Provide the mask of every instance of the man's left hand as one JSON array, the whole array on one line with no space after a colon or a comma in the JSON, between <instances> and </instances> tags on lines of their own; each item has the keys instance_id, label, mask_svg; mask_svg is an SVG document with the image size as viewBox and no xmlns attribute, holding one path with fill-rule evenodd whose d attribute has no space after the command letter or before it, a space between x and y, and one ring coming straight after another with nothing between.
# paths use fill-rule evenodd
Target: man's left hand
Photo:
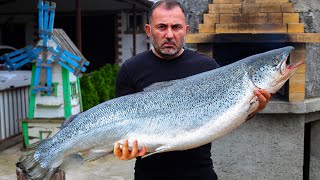
<instances>
[{"instance_id":1,"label":"man's left hand","mask_svg":"<svg viewBox=\"0 0 320 180\"><path fill-rule=\"evenodd\" d=\"M267 91L263 89L256 89L255 91L254 89L254 94L258 97L259 105L259 106L255 112L253 113L256 113L262 111L264 109L271 98L272 94L271 94Z\"/></svg>"}]
</instances>

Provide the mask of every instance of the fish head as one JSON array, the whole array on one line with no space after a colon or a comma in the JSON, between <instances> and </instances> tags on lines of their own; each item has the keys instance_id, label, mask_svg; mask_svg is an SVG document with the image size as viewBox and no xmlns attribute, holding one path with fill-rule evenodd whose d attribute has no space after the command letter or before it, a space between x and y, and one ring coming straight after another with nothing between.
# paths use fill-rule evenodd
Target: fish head
<instances>
[{"instance_id":1,"label":"fish head","mask_svg":"<svg viewBox=\"0 0 320 180\"><path fill-rule=\"evenodd\" d=\"M252 82L257 88L266 89L268 92L273 93L277 92L284 84L294 73L303 62L299 62L295 63L287 64L287 60L289 55L294 48L292 46L288 46L283 48L277 49L249 57L247 63L247 67L249 67L248 72Z\"/></svg>"}]
</instances>

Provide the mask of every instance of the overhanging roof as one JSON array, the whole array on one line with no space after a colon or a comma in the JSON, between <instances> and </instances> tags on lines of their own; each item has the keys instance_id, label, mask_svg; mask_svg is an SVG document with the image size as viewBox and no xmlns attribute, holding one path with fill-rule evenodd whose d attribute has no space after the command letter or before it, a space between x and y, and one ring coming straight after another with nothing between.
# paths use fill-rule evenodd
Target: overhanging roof
<instances>
[{"instance_id":1,"label":"overhanging roof","mask_svg":"<svg viewBox=\"0 0 320 180\"><path fill-rule=\"evenodd\" d=\"M121 10L132 9L133 4L135 4L137 10L148 11L151 6L154 3L147 0L80 0L81 8L82 12L101 11L117 11ZM38 9L37 8L37 0L0 0L0 14L24 14L37 13ZM56 12L65 12L69 13L71 12L75 12L76 8L76 0L54 0L51 2L55 2L57 6L56 8Z\"/></svg>"}]
</instances>

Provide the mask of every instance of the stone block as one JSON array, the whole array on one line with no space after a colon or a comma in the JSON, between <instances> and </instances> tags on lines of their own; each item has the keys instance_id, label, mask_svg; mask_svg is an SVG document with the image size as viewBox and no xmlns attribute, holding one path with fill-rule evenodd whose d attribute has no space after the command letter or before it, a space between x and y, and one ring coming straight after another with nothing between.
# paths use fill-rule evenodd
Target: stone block
<instances>
[{"instance_id":1,"label":"stone block","mask_svg":"<svg viewBox=\"0 0 320 180\"><path fill-rule=\"evenodd\" d=\"M220 23L220 18L219 14L215 13L213 14L204 14L204 24L213 24Z\"/></svg>"},{"instance_id":2,"label":"stone block","mask_svg":"<svg viewBox=\"0 0 320 180\"><path fill-rule=\"evenodd\" d=\"M281 3L282 2L287 3L290 1L288 0L255 0L256 3Z\"/></svg>"},{"instance_id":3,"label":"stone block","mask_svg":"<svg viewBox=\"0 0 320 180\"><path fill-rule=\"evenodd\" d=\"M288 33L304 33L304 24L302 23L288 23Z\"/></svg>"},{"instance_id":4,"label":"stone block","mask_svg":"<svg viewBox=\"0 0 320 180\"><path fill-rule=\"evenodd\" d=\"M209 4L209 13L240 13L241 11L241 4Z\"/></svg>"},{"instance_id":5,"label":"stone block","mask_svg":"<svg viewBox=\"0 0 320 180\"><path fill-rule=\"evenodd\" d=\"M292 102L303 102L305 99L305 93L289 93L289 101Z\"/></svg>"},{"instance_id":6,"label":"stone block","mask_svg":"<svg viewBox=\"0 0 320 180\"><path fill-rule=\"evenodd\" d=\"M305 93L305 84L289 84L289 93Z\"/></svg>"},{"instance_id":7,"label":"stone block","mask_svg":"<svg viewBox=\"0 0 320 180\"><path fill-rule=\"evenodd\" d=\"M283 13L283 23L299 23L299 13Z\"/></svg>"},{"instance_id":8,"label":"stone block","mask_svg":"<svg viewBox=\"0 0 320 180\"><path fill-rule=\"evenodd\" d=\"M268 13L269 11L269 13L272 12L281 12L281 6L277 3L260 3L259 8L259 12L264 12Z\"/></svg>"},{"instance_id":9,"label":"stone block","mask_svg":"<svg viewBox=\"0 0 320 180\"><path fill-rule=\"evenodd\" d=\"M269 23L282 24L283 22L283 14L281 13L267 13L267 23Z\"/></svg>"},{"instance_id":10,"label":"stone block","mask_svg":"<svg viewBox=\"0 0 320 180\"><path fill-rule=\"evenodd\" d=\"M199 33L214 33L215 31L215 24L199 24Z\"/></svg>"},{"instance_id":11,"label":"stone block","mask_svg":"<svg viewBox=\"0 0 320 180\"><path fill-rule=\"evenodd\" d=\"M292 3L280 3L281 8L281 12L285 13L285 12L289 13L293 13L294 12L294 8Z\"/></svg>"},{"instance_id":12,"label":"stone block","mask_svg":"<svg viewBox=\"0 0 320 180\"><path fill-rule=\"evenodd\" d=\"M267 14L265 13L244 13L242 14L238 13L234 13L232 14L221 14L220 17L220 22L221 24L226 23L266 23L267 21Z\"/></svg>"},{"instance_id":13,"label":"stone block","mask_svg":"<svg viewBox=\"0 0 320 180\"><path fill-rule=\"evenodd\" d=\"M216 33L286 33L287 31L287 26L284 24L216 24Z\"/></svg>"},{"instance_id":14,"label":"stone block","mask_svg":"<svg viewBox=\"0 0 320 180\"><path fill-rule=\"evenodd\" d=\"M259 12L259 7L260 7L258 3L242 3L241 6L241 13L259 13L260 11Z\"/></svg>"},{"instance_id":15,"label":"stone block","mask_svg":"<svg viewBox=\"0 0 320 180\"><path fill-rule=\"evenodd\" d=\"M305 75L306 74L301 73L303 74L296 73L294 74L293 74L289 80L289 84L300 84L305 83L306 78Z\"/></svg>"},{"instance_id":16,"label":"stone block","mask_svg":"<svg viewBox=\"0 0 320 180\"><path fill-rule=\"evenodd\" d=\"M213 3L220 4L237 4L242 3L243 0L213 0Z\"/></svg>"}]
</instances>

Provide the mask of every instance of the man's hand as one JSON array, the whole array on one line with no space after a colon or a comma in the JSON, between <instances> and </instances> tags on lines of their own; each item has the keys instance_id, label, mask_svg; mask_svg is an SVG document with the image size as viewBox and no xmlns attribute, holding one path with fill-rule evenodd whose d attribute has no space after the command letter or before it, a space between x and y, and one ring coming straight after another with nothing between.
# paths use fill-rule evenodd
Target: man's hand
<instances>
[{"instance_id":1,"label":"man's hand","mask_svg":"<svg viewBox=\"0 0 320 180\"><path fill-rule=\"evenodd\" d=\"M254 93L257 97L259 102L259 106L258 106L257 110L256 110L249 115L248 116L246 120L246 121L254 117L256 113L257 113L263 110L264 109L271 98L272 94L271 94L265 90L263 89L257 89L253 91L255 92Z\"/></svg>"},{"instance_id":2,"label":"man's hand","mask_svg":"<svg viewBox=\"0 0 320 180\"><path fill-rule=\"evenodd\" d=\"M117 142L115 143L114 148L114 154L118 159L123 160L130 160L139 156L144 156L146 154L147 150L145 146L142 147L140 151L138 148L138 142L136 141L133 142L133 145L132 150L129 150L128 140L125 140L121 151L120 144Z\"/></svg>"},{"instance_id":3,"label":"man's hand","mask_svg":"<svg viewBox=\"0 0 320 180\"><path fill-rule=\"evenodd\" d=\"M272 94L271 94L265 90L263 89L256 89L255 91L254 89L254 94L258 97L259 105L259 106L255 112L253 113L256 113L262 111L264 109L271 98Z\"/></svg>"}]
</instances>

